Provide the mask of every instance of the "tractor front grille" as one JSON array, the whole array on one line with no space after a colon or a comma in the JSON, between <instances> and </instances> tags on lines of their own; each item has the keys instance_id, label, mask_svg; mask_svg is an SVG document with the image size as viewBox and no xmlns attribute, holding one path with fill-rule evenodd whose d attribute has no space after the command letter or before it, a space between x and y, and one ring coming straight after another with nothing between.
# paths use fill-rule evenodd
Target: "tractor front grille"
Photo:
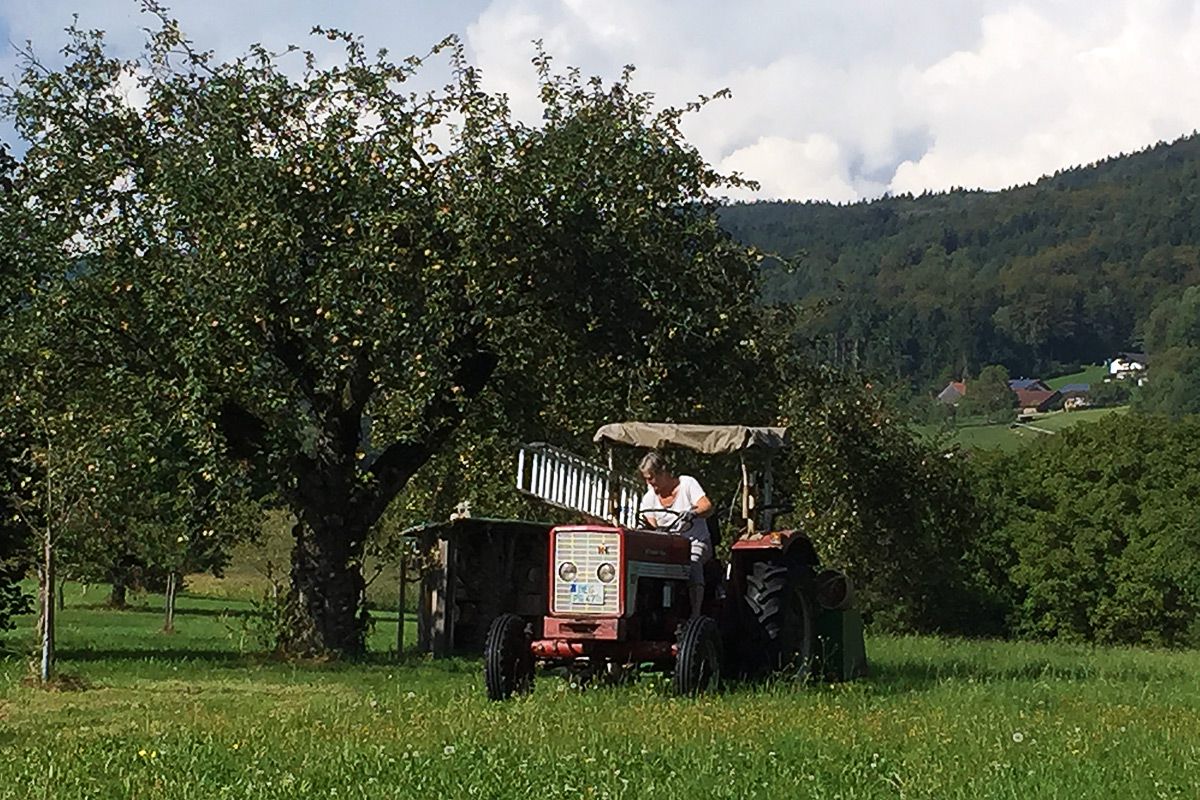
<instances>
[{"instance_id":1,"label":"tractor front grille","mask_svg":"<svg viewBox=\"0 0 1200 800\"><path fill-rule=\"evenodd\" d=\"M570 615L616 615L620 613L620 587L622 578L621 537L617 531L573 530L556 530L552 571L553 588L551 607L552 613ZM598 569L605 563L611 564L617 572L613 581L605 583L599 579ZM576 573L573 580L563 580L560 570L567 561L575 565Z\"/></svg>"}]
</instances>

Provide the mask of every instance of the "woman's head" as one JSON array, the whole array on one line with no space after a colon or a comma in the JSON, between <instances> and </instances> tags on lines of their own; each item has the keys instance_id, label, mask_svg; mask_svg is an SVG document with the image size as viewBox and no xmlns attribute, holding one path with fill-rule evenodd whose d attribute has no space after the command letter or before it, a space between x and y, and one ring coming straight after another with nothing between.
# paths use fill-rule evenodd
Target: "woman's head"
<instances>
[{"instance_id":1,"label":"woman's head","mask_svg":"<svg viewBox=\"0 0 1200 800\"><path fill-rule=\"evenodd\" d=\"M651 451L644 456L639 465L639 471L648 485L656 490L670 489L675 479L672 473L668 461L660 451Z\"/></svg>"}]
</instances>

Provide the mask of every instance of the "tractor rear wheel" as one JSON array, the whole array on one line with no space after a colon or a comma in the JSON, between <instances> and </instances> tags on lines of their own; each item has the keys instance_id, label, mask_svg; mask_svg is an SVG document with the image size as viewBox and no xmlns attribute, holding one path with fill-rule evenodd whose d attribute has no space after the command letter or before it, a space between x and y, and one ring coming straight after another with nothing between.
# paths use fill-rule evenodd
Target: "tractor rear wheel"
<instances>
[{"instance_id":1,"label":"tractor rear wheel","mask_svg":"<svg viewBox=\"0 0 1200 800\"><path fill-rule=\"evenodd\" d=\"M751 632L745 650L755 671L777 673L790 677L803 679L809 676L813 661L815 636L812 604L795 572L776 560L756 561L747 577L745 598Z\"/></svg>"},{"instance_id":2,"label":"tractor rear wheel","mask_svg":"<svg viewBox=\"0 0 1200 800\"><path fill-rule=\"evenodd\" d=\"M716 621L710 617L700 616L689 620L683 627L679 635L677 656L674 675L674 687L677 695L692 696L720 689L722 655L719 627Z\"/></svg>"},{"instance_id":3,"label":"tractor rear wheel","mask_svg":"<svg viewBox=\"0 0 1200 800\"><path fill-rule=\"evenodd\" d=\"M489 699L497 701L505 700L516 694L525 694L533 689L534 667L526 621L516 614L506 613L493 620L487 634L484 653L486 686Z\"/></svg>"}]
</instances>

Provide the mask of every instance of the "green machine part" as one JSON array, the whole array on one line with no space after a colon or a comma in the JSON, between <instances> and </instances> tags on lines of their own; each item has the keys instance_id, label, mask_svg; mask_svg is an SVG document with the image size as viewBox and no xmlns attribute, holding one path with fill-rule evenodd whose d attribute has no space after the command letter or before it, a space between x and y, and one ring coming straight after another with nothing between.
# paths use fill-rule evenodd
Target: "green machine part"
<instances>
[{"instance_id":1,"label":"green machine part","mask_svg":"<svg viewBox=\"0 0 1200 800\"><path fill-rule=\"evenodd\" d=\"M863 632L862 615L855 609L837 610L823 610L816 619L816 673L829 681L844 681L866 676L868 669Z\"/></svg>"}]
</instances>

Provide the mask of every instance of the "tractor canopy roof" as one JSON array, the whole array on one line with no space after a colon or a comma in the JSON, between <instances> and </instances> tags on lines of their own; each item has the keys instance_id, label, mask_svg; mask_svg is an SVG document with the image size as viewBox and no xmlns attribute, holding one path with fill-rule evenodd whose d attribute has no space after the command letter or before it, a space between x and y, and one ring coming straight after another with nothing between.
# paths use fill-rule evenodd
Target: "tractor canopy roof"
<instances>
[{"instance_id":1,"label":"tractor canopy roof","mask_svg":"<svg viewBox=\"0 0 1200 800\"><path fill-rule=\"evenodd\" d=\"M608 442L646 448L661 449L668 447L679 447L705 454L721 454L753 449L775 450L786 446L787 427L756 427L737 425L707 425L639 422L608 423L598 429L594 437L595 442Z\"/></svg>"}]
</instances>

